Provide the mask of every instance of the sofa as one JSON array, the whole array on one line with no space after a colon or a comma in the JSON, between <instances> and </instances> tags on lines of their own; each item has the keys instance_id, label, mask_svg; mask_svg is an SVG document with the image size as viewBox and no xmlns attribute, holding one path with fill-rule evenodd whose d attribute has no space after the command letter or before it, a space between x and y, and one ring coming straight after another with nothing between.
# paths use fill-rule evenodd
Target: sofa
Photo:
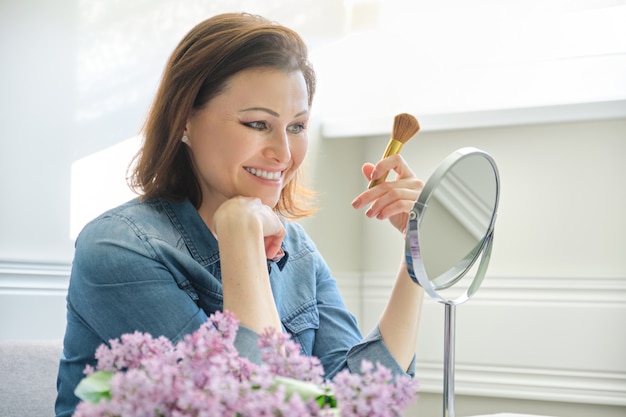
<instances>
[{"instance_id":1,"label":"sofa","mask_svg":"<svg viewBox=\"0 0 626 417\"><path fill-rule=\"evenodd\" d=\"M56 396L56 380L60 355L62 350L62 340L0 340L0 417L54 417L54 403Z\"/></svg>"}]
</instances>

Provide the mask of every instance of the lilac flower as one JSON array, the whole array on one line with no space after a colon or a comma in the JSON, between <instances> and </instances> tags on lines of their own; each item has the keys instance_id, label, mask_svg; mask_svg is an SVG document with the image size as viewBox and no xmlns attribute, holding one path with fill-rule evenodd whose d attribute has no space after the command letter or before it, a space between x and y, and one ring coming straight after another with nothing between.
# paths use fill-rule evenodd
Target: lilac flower
<instances>
[{"instance_id":1,"label":"lilac flower","mask_svg":"<svg viewBox=\"0 0 626 417\"><path fill-rule=\"evenodd\" d=\"M105 371L115 371L139 367L143 359L147 357L158 356L162 356L162 360L172 359L171 355L167 355L172 351L172 344L167 338L163 337L156 339L149 335L138 332L135 333L122 335L120 339L110 340L110 348L103 344L95 351L95 356L98 361L98 370Z\"/></svg>"},{"instance_id":2,"label":"lilac flower","mask_svg":"<svg viewBox=\"0 0 626 417\"><path fill-rule=\"evenodd\" d=\"M99 347L96 353L97 366L85 368L86 377L75 391L83 400L77 407L73 417L219 417L223 416L278 417L282 416L297 417L322 416L328 407L338 405L342 416L400 416L403 409L416 397L417 383L407 377L393 377L387 368L363 361L360 374L352 374L347 371L339 373L332 382L323 381L323 369L319 360L302 354L299 346L289 336L269 329L260 335L259 346L262 350L263 364L256 365L239 356L234 344L238 323L234 315L228 312L217 312L194 333L186 336L175 346L165 338L157 338L137 332L128 334Z\"/></svg>"},{"instance_id":3,"label":"lilac flower","mask_svg":"<svg viewBox=\"0 0 626 417\"><path fill-rule=\"evenodd\" d=\"M262 350L262 361L269 366L270 370L276 375L291 377L319 384L323 382L323 377L324 371L320 361L317 357L303 355L298 344L291 340L289 334L276 332L272 327L260 335L259 341L259 345Z\"/></svg>"},{"instance_id":4,"label":"lilac flower","mask_svg":"<svg viewBox=\"0 0 626 417\"><path fill-rule=\"evenodd\" d=\"M361 374L353 374L348 371L343 371L336 375L333 381L334 394L342 417L394 417L401 416L403 410L415 399L418 386L418 381L405 376L399 376L393 377L389 369L379 364L374 367L370 361L363 360L361 366Z\"/></svg>"}]
</instances>

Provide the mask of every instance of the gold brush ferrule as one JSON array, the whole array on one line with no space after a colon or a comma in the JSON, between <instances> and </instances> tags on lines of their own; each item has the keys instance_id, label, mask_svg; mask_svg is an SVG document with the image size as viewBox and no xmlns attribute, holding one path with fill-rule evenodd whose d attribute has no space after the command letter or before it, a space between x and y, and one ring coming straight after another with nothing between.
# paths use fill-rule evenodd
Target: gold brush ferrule
<instances>
[{"instance_id":1,"label":"gold brush ferrule","mask_svg":"<svg viewBox=\"0 0 626 417\"><path fill-rule=\"evenodd\" d=\"M399 153L403 145L403 142L397 140L392 138L389 142L383 156L383 159L389 156L394 155ZM376 180L373 180L369 183L368 188L369 189L385 181L387 177L388 173L382 177Z\"/></svg>"},{"instance_id":2,"label":"gold brush ferrule","mask_svg":"<svg viewBox=\"0 0 626 417\"><path fill-rule=\"evenodd\" d=\"M383 158L385 158L389 156L394 155L399 153L403 145L403 142L397 140L392 138L389 142L385 151Z\"/></svg>"}]
</instances>

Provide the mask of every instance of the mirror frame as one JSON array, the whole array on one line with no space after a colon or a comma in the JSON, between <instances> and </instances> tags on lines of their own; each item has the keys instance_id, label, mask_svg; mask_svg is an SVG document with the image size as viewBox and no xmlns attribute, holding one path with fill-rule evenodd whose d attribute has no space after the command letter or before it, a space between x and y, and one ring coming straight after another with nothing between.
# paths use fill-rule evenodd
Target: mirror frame
<instances>
[{"instance_id":1,"label":"mirror frame","mask_svg":"<svg viewBox=\"0 0 626 417\"><path fill-rule=\"evenodd\" d=\"M465 302L476 292L484 277L490 258L500 193L500 180L498 170L494 160L489 154L479 149L471 147L466 147L457 150L444 159L428 180L409 214L405 244L405 254L408 272L413 281L423 287L430 297L440 302L458 304ZM448 172L462 160L477 155L485 159L490 165L494 172L496 192L492 214L483 236L468 254L449 269L434 279L430 279L426 271L420 247L420 233L419 226L424 213L433 194ZM437 292L449 288L466 275L480 257L480 263L472 282L464 293L454 300L448 300Z\"/></svg>"}]
</instances>

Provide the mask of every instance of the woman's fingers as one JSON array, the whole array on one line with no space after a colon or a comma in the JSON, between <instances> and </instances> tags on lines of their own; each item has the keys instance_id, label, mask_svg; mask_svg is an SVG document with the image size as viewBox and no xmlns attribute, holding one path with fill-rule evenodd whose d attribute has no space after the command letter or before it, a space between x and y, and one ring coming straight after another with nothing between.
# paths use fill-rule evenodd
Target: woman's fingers
<instances>
[{"instance_id":1,"label":"woman's fingers","mask_svg":"<svg viewBox=\"0 0 626 417\"><path fill-rule=\"evenodd\" d=\"M400 179L414 177L415 175L404 159L399 153L380 160L376 165L369 163L364 164L362 168L363 173L368 180L374 180L379 179L390 173L392 171L394 171L396 175L396 179Z\"/></svg>"},{"instance_id":2,"label":"woman's fingers","mask_svg":"<svg viewBox=\"0 0 626 417\"><path fill-rule=\"evenodd\" d=\"M285 228L277 214L268 206L262 204L259 199L254 199L252 203L254 205L255 213L261 221L263 228L263 237L266 255L267 259L274 259L281 250L282 242L286 234Z\"/></svg>"},{"instance_id":3,"label":"woman's fingers","mask_svg":"<svg viewBox=\"0 0 626 417\"><path fill-rule=\"evenodd\" d=\"M396 172L396 178L390 181L383 182L363 192L355 198L351 205L357 209L370 205L365 213L369 218L388 219L399 230L404 233L406 226L407 215L418 198L424 184L421 180L417 179L405 160L399 155L394 155L379 161L376 165L369 163L362 165L362 172L367 180L373 180L381 178L391 171Z\"/></svg>"},{"instance_id":4,"label":"woman's fingers","mask_svg":"<svg viewBox=\"0 0 626 417\"><path fill-rule=\"evenodd\" d=\"M404 213L408 213L417 199L423 186L423 182L413 177L412 179L398 180L386 185L381 184L381 189L377 190L379 195L373 197L373 202L365 213L370 218L386 219L396 214Z\"/></svg>"},{"instance_id":5,"label":"woman's fingers","mask_svg":"<svg viewBox=\"0 0 626 417\"><path fill-rule=\"evenodd\" d=\"M247 232L252 229L248 226L250 223L260 226L260 232L266 254L268 259L273 259L280 252L283 239L286 235L286 231L279 217L270 207L265 205L257 198L239 196L231 199L222 204L216 213L214 220L216 234L219 236L221 230L225 223L230 223L227 229L232 230L232 228L244 229Z\"/></svg>"}]
</instances>

